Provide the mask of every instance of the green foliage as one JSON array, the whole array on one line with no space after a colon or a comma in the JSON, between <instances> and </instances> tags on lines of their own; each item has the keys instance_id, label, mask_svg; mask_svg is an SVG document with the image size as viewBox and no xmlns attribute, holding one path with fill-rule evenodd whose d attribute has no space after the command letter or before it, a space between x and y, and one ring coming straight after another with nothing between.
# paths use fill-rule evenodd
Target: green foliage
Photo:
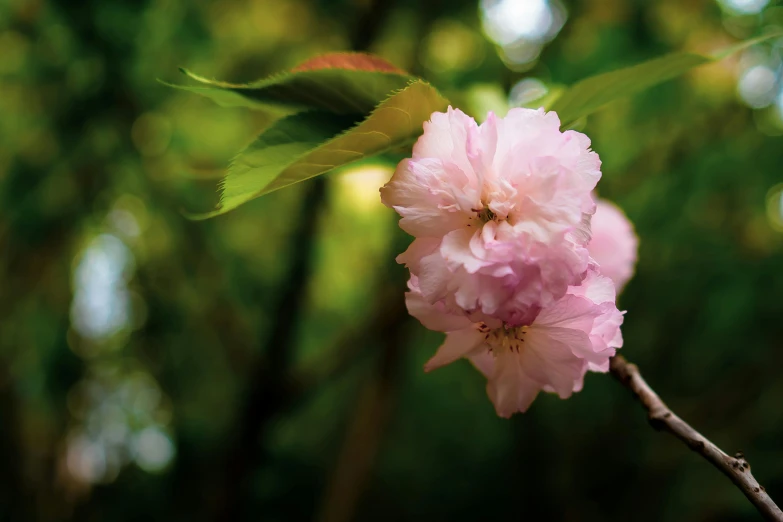
<instances>
[{"instance_id":1,"label":"green foliage","mask_svg":"<svg viewBox=\"0 0 783 522\"><path fill-rule=\"evenodd\" d=\"M656 85L681 75L698 66L722 59L747 47L774 37L780 37L780 32L743 42L708 56L694 53L680 52L653 59L636 65L587 78L564 90L551 105L550 109L557 112L564 127L568 127L580 119L598 110L612 101L638 93Z\"/></svg>"},{"instance_id":2,"label":"green foliage","mask_svg":"<svg viewBox=\"0 0 783 522\"><path fill-rule=\"evenodd\" d=\"M322 112L306 112L283 118L260 135L257 140L235 158L222 185L221 204L219 210L201 217L209 217L225 213L252 199L327 172L337 167L411 143L421 132L421 122L426 121L433 112L444 110L449 103L433 88L423 81L415 81L384 101L362 121L354 126L351 118Z\"/></svg>"},{"instance_id":3,"label":"green foliage","mask_svg":"<svg viewBox=\"0 0 783 522\"><path fill-rule=\"evenodd\" d=\"M233 161L221 185L222 191L218 210L193 217L208 218L225 213L257 197L328 172L334 168L408 144L421 133L423 124L433 112L444 110L449 103L433 87L421 80L415 80L379 57L355 53L337 53L315 58L286 73L248 84L238 85L206 79L185 70L188 76L209 86L174 86L207 96L222 106L287 111L295 114L282 119L265 131ZM613 101L639 92L685 73L695 67L721 59L748 46L773 37L769 35L744 42L711 56L683 52L671 54L636 65L585 79L568 88L553 92L545 101L559 115L564 128L578 127L583 118Z\"/></svg>"},{"instance_id":4,"label":"green foliage","mask_svg":"<svg viewBox=\"0 0 783 522\"><path fill-rule=\"evenodd\" d=\"M224 107L244 107L254 109L293 112L313 109L322 110L337 114L365 113L370 111L391 92L403 87L413 79L404 73L380 70L345 69L331 67L321 69L286 72L270 78L247 84L233 84L204 78L186 69L181 69L187 76L207 86L190 86L167 84L173 87L197 93L207 97Z\"/></svg>"},{"instance_id":5,"label":"green foliage","mask_svg":"<svg viewBox=\"0 0 783 522\"><path fill-rule=\"evenodd\" d=\"M150 78L170 77L180 63L218 78L257 78L327 49L350 45L360 14L377 4L391 8L369 48L448 92L467 93L478 85L505 93L523 77L566 86L581 78L681 48L685 41L721 42L780 22L780 1L753 16L722 15L715 2L565 2L569 17L563 29L525 73L509 70L483 35L477 0L449 2L327 2L323 0L234 0L186 2L0 1L0 284L4 297L0 310L0 521L86 520L171 522L328 520L323 499L331 497L351 520L376 522L509 520L650 521L755 521L760 517L733 484L669 436L651 430L637 401L607 375L588 374L584 389L566 401L544 393L527 413L507 421L496 417L481 375L467 360L425 375L421 368L444 337L390 311L402 298L404 268L393 261L411 240L398 229L395 213L381 205L377 190L393 166L374 159L329 175L310 239L302 241L301 228L313 206L308 184L262 198L216 221L188 222L179 212L182 201L210 201L224 165L272 121L256 110L227 110L187 91L152 84ZM671 82L653 95L633 96L590 117L585 128L603 163L599 192L628 212L641 239L638 271L622 295L624 352L672 409L727 450L745 450L755 475L777 501L783 498L782 408L783 220L780 210L783 123L761 127L762 116L777 117L779 106L751 110L737 99L737 78L759 59L777 60L774 46L764 44L746 63L696 69L693 82ZM285 353L284 386L264 395L259 407L267 422L244 442L236 435L259 412L246 407L270 358ZM176 451L167 467L153 472L134 463L144 451L161 449L140 435L145 415L169 435ZM123 241L133 257L120 266L105 249L99 266L84 262L84 249L105 233ZM241 517L223 512L237 447L250 474L238 494ZM131 312L112 339L95 341L83 325ZM290 299L290 270L306 255L311 265L299 299ZM385 401L373 402L386 419L363 418L372 382L385 391ZM127 304L105 276L122 268L130 300ZM270 344L275 328L291 320L296 334L284 344ZM444 54L462 65L429 66ZM95 291L111 299L83 300Z\"/></svg>"},{"instance_id":6,"label":"green foliage","mask_svg":"<svg viewBox=\"0 0 783 522\"><path fill-rule=\"evenodd\" d=\"M184 69L183 73L207 86L171 86L204 95L224 107L242 107L290 114L272 125L233 160L221 185L220 206L213 212L191 216L203 219L223 214L257 197L327 172L337 167L410 144L422 133L422 124L433 112L447 109L448 101L426 82L415 79L379 57L358 53L334 53L314 58L287 72L256 82L240 85L206 79Z\"/></svg>"},{"instance_id":7,"label":"green foliage","mask_svg":"<svg viewBox=\"0 0 783 522\"><path fill-rule=\"evenodd\" d=\"M192 217L207 218L225 213L254 198L327 172L337 167L412 143L422 130L422 124L433 112L444 110L449 104L434 88L424 81L416 80L380 57L358 53L333 53L311 59L288 72L245 85L237 85L206 79L183 69L184 73L207 86L172 86L205 95L223 107L240 107L294 113L276 122L235 158L221 184L221 197L218 210Z\"/></svg>"}]
</instances>

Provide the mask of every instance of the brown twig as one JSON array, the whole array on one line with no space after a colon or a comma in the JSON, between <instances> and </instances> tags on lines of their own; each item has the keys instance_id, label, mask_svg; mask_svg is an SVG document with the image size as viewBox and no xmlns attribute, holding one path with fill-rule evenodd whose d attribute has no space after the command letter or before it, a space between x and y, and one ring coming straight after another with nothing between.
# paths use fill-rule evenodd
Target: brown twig
<instances>
[{"instance_id":1,"label":"brown twig","mask_svg":"<svg viewBox=\"0 0 783 522\"><path fill-rule=\"evenodd\" d=\"M766 520L783 522L783 513L751 473L749 464L742 453L738 452L734 457L730 456L672 412L642 377L637 366L629 362L620 355L611 358L610 373L636 396L648 412L649 423L656 429L668 431L683 442L691 449L703 457L729 478L744 494L763 516Z\"/></svg>"}]
</instances>

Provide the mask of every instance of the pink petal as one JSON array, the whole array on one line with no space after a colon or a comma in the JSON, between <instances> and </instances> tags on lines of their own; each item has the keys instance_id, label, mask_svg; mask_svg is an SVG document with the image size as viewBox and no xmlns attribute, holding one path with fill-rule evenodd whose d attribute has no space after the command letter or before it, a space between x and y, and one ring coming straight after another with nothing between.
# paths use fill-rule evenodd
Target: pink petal
<instances>
[{"instance_id":1,"label":"pink petal","mask_svg":"<svg viewBox=\"0 0 783 522\"><path fill-rule=\"evenodd\" d=\"M477 369L483 373L485 377L489 378L493 375L495 367L495 358L487 348L480 351L477 354L469 356L470 361Z\"/></svg>"},{"instance_id":2,"label":"pink petal","mask_svg":"<svg viewBox=\"0 0 783 522\"><path fill-rule=\"evenodd\" d=\"M506 350L497 355L495 362L495 372L489 380L487 386L487 392L496 409L497 414L501 417L508 418L514 413L526 411L532 403L541 388L540 384L531 379L524 371L519 355Z\"/></svg>"},{"instance_id":3,"label":"pink petal","mask_svg":"<svg viewBox=\"0 0 783 522\"><path fill-rule=\"evenodd\" d=\"M596 211L591 221L592 237L588 247L592 258L598 263L601 273L612 279L619 293L633 275L637 258L638 239L631 223L622 211L610 202L598 199Z\"/></svg>"},{"instance_id":4,"label":"pink petal","mask_svg":"<svg viewBox=\"0 0 783 522\"><path fill-rule=\"evenodd\" d=\"M469 273L474 273L488 264L485 261L477 257L471 248L471 240L475 234L479 234L481 230L475 230L471 228L464 228L464 229L452 231L443 237L440 249L440 253L445 261L450 270L454 271L462 267Z\"/></svg>"},{"instance_id":5,"label":"pink petal","mask_svg":"<svg viewBox=\"0 0 783 522\"><path fill-rule=\"evenodd\" d=\"M441 346L433 357L424 366L425 371L428 372L453 362L458 359L469 355L482 345L484 338L484 334L472 327L467 329L447 333L445 342Z\"/></svg>"},{"instance_id":6,"label":"pink petal","mask_svg":"<svg viewBox=\"0 0 783 522\"><path fill-rule=\"evenodd\" d=\"M549 385L562 398L567 398L572 394L575 382L580 379L586 369L586 364L583 359L575 355L571 343L585 344L590 345L588 336L583 332L572 330L573 334L569 336L565 335L562 331L555 334L551 331L539 331L533 327L526 337L526 348L522 354L525 364L526 371L542 384ZM580 338L579 334L584 337Z\"/></svg>"},{"instance_id":7,"label":"pink petal","mask_svg":"<svg viewBox=\"0 0 783 522\"><path fill-rule=\"evenodd\" d=\"M413 158L434 158L439 159L446 163L452 163L466 174L473 172L467 157L467 136L471 129L478 128L475 120L465 114L460 110L449 107L447 113L433 113L429 122L424 122L424 132L413 147Z\"/></svg>"},{"instance_id":8,"label":"pink petal","mask_svg":"<svg viewBox=\"0 0 783 522\"><path fill-rule=\"evenodd\" d=\"M405 252L397 256L396 261L401 264L403 264L413 272L419 273L421 259L435 252L440 247L440 240L436 238L418 238L413 241Z\"/></svg>"},{"instance_id":9,"label":"pink petal","mask_svg":"<svg viewBox=\"0 0 783 522\"><path fill-rule=\"evenodd\" d=\"M443 305L439 303L434 305L428 302L417 292L412 291L406 293L406 305L409 312L412 316L416 318L427 328L434 331L449 332L468 328L472 326L472 322L464 316L448 313Z\"/></svg>"}]
</instances>

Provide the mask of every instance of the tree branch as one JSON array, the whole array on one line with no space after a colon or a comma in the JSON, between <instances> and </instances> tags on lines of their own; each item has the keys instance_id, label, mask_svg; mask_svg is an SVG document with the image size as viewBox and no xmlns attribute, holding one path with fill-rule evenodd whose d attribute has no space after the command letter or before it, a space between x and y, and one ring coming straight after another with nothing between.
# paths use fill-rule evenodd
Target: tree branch
<instances>
[{"instance_id":1,"label":"tree branch","mask_svg":"<svg viewBox=\"0 0 783 522\"><path fill-rule=\"evenodd\" d=\"M752 475L749 464L741 451L732 458L671 411L646 382L641 375L637 366L629 362L620 354L611 359L610 372L618 381L631 391L647 410L650 424L657 430L666 430L682 441L691 449L703 457L724 474L740 489L766 520L781 522L783 518L783 512L768 495L765 489Z\"/></svg>"},{"instance_id":2,"label":"tree branch","mask_svg":"<svg viewBox=\"0 0 783 522\"><path fill-rule=\"evenodd\" d=\"M396 322L387 322L386 328L370 333L376 336L383 351L377 362L376 371L360 391L355 411L347 427L345 438L335 468L324 493L316 520L322 522L347 522L356 518L356 511L367 483L372 474L373 465L391 416L403 354L404 323L407 311L403 297L400 293L394 301L392 316L401 319Z\"/></svg>"},{"instance_id":3,"label":"tree branch","mask_svg":"<svg viewBox=\"0 0 783 522\"><path fill-rule=\"evenodd\" d=\"M243 502L248 496L249 477L260 461L263 451L262 438L273 418L284 410L291 398L288 394L290 387L288 382L295 334L305 299L305 291L314 262L312 253L317 235L316 224L321 211L326 205L327 180L322 176L309 182L301 212L301 221L292 236L291 266L282 291L282 298L277 307L279 314L267 343L265 364L260 362L251 374L251 388L247 396L239 429L238 440L228 457L218 520L235 521L242 517L244 510ZM385 18L394 4L392 0L373 0L361 15L351 40L353 50L363 51L368 48Z\"/></svg>"},{"instance_id":4,"label":"tree branch","mask_svg":"<svg viewBox=\"0 0 783 522\"><path fill-rule=\"evenodd\" d=\"M266 360L256 365L250 372L250 386L237 427L236 437L226 460L225 474L219 499L220 505L217 520L233 521L241 519L245 511L244 502L248 496L248 482L263 454L261 435L271 421L283 408L287 401L286 392L286 381L292 356L292 344L305 299L305 290L313 265L313 250L315 241L318 217L326 202L326 183L324 177L314 179L306 189L300 212L300 220L290 239L292 250L289 272L281 290L281 296L276 308L278 315L272 327L265 349Z\"/></svg>"}]
</instances>

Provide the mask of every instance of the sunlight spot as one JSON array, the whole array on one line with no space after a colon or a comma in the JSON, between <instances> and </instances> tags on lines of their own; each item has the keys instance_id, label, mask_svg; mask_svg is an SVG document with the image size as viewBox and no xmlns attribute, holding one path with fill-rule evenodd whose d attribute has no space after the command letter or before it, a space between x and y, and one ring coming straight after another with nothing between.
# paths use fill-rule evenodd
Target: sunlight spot
<instances>
[{"instance_id":1,"label":"sunlight spot","mask_svg":"<svg viewBox=\"0 0 783 522\"><path fill-rule=\"evenodd\" d=\"M162 470L167 467L174 457L175 448L169 436L157 426L149 426L137 434L134 439L133 446L134 460L142 469L148 472L157 472Z\"/></svg>"},{"instance_id":2,"label":"sunlight spot","mask_svg":"<svg viewBox=\"0 0 783 522\"><path fill-rule=\"evenodd\" d=\"M729 11L738 14L751 15L760 13L768 4L770 0L718 0L720 5Z\"/></svg>"},{"instance_id":3,"label":"sunlight spot","mask_svg":"<svg viewBox=\"0 0 783 522\"><path fill-rule=\"evenodd\" d=\"M139 236L140 232L140 227L134 215L128 210L120 208L113 208L108 215L108 219L112 227L121 234L129 238L135 238Z\"/></svg>"},{"instance_id":4,"label":"sunlight spot","mask_svg":"<svg viewBox=\"0 0 783 522\"><path fill-rule=\"evenodd\" d=\"M533 63L538 57L544 45L553 39L564 25L567 15L565 8L556 0L482 0L481 5L482 25L487 36L500 46L500 55L512 69L523 69L525 65Z\"/></svg>"},{"instance_id":5,"label":"sunlight spot","mask_svg":"<svg viewBox=\"0 0 783 522\"><path fill-rule=\"evenodd\" d=\"M71 309L71 317L74 328L81 336L96 340L106 339L126 327L130 321L130 300L127 282L133 267L133 257L130 251L120 239L111 234L101 234L94 239L85 250L74 272L73 283L75 291Z\"/></svg>"},{"instance_id":6,"label":"sunlight spot","mask_svg":"<svg viewBox=\"0 0 783 522\"><path fill-rule=\"evenodd\" d=\"M336 178L341 194L346 201L350 201L352 206L362 212L366 212L382 208L379 191L380 187L389 181L393 173L392 167L385 165L362 165L342 171Z\"/></svg>"},{"instance_id":7,"label":"sunlight spot","mask_svg":"<svg viewBox=\"0 0 783 522\"><path fill-rule=\"evenodd\" d=\"M767 216L770 223L774 229L780 232L783 232L783 184L778 184L770 189L767 196Z\"/></svg>"},{"instance_id":8,"label":"sunlight spot","mask_svg":"<svg viewBox=\"0 0 783 522\"><path fill-rule=\"evenodd\" d=\"M742 100L749 106L753 108L762 108L771 104L774 99L774 90L776 79L775 71L765 65L758 65L747 68L742 74L738 83L738 92Z\"/></svg>"},{"instance_id":9,"label":"sunlight spot","mask_svg":"<svg viewBox=\"0 0 783 522\"><path fill-rule=\"evenodd\" d=\"M525 78L513 86L510 93L509 97L511 106L526 106L530 103L543 97L548 93L548 89L543 82L535 78Z\"/></svg>"},{"instance_id":10,"label":"sunlight spot","mask_svg":"<svg viewBox=\"0 0 783 522\"><path fill-rule=\"evenodd\" d=\"M782 87L777 97L776 103L776 107L778 112L779 119L783 122L783 89Z\"/></svg>"},{"instance_id":11,"label":"sunlight spot","mask_svg":"<svg viewBox=\"0 0 783 522\"><path fill-rule=\"evenodd\" d=\"M101 481L106 473L107 467L105 451L102 445L84 436L78 436L70 440L68 446L66 460L69 473L74 477L83 482L90 483L95 483Z\"/></svg>"},{"instance_id":12,"label":"sunlight spot","mask_svg":"<svg viewBox=\"0 0 783 522\"><path fill-rule=\"evenodd\" d=\"M541 39L548 34L554 22L553 13L547 0L484 0L482 4L484 17L484 26L487 33L494 41L501 45L508 45L520 39L537 40Z\"/></svg>"}]
</instances>

